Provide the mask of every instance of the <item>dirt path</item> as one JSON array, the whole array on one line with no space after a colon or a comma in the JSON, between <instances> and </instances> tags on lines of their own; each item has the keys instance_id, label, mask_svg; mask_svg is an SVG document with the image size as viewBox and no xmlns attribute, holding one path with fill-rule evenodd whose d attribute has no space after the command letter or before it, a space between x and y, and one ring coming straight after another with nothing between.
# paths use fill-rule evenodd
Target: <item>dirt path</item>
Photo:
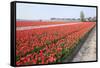
<instances>
[{"instance_id":1,"label":"dirt path","mask_svg":"<svg viewBox=\"0 0 100 68\"><path fill-rule=\"evenodd\" d=\"M44 28L53 27L57 26L70 25L77 24L81 24L79 23L68 23L64 24L60 24L52 25L47 25L35 26L29 26L21 27L17 27L16 30L26 30L31 29Z\"/></svg>"},{"instance_id":2,"label":"dirt path","mask_svg":"<svg viewBox=\"0 0 100 68\"><path fill-rule=\"evenodd\" d=\"M78 53L74 58L72 62L83 61L92 61L96 60L96 28L94 28L92 32L90 34L85 42Z\"/></svg>"}]
</instances>

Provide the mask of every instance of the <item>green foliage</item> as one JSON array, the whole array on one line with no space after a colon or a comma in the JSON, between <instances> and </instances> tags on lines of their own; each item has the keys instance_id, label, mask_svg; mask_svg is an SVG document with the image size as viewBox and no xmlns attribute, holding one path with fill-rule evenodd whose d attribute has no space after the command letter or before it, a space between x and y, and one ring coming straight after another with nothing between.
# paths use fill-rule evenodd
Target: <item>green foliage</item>
<instances>
[{"instance_id":1,"label":"green foliage","mask_svg":"<svg viewBox=\"0 0 100 68\"><path fill-rule=\"evenodd\" d=\"M51 44L51 41L47 40L46 43L47 45Z\"/></svg>"},{"instance_id":2,"label":"green foliage","mask_svg":"<svg viewBox=\"0 0 100 68\"><path fill-rule=\"evenodd\" d=\"M62 47L66 44L64 43L63 43L59 45L63 46Z\"/></svg>"},{"instance_id":3,"label":"green foliage","mask_svg":"<svg viewBox=\"0 0 100 68\"><path fill-rule=\"evenodd\" d=\"M16 61L20 60L19 59L19 56L16 56Z\"/></svg>"},{"instance_id":4,"label":"green foliage","mask_svg":"<svg viewBox=\"0 0 100 68\"><path fill-rule=\"evenodd\" d=\"M84 22L85 20L84 16L85 17L83 10L82 12L81 10L80 15L80 21Z\"/></svg>"}]
</instances>

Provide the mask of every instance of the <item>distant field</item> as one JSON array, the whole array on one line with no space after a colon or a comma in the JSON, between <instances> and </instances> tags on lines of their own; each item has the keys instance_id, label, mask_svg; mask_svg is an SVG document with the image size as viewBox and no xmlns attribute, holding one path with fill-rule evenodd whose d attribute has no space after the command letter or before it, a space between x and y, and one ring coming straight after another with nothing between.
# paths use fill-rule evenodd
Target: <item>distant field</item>
<instances>
[{"instance_id":1,"label":"distant field","mask_svg":"<svg viewBox=\"0 0 100 68\"><path fill-rule=\"evenodd\" d=\"M67 22L47 22L35 21L17 21L16 25L17 27L30 26L35 26L46 25L59 24L63 24Z\"/></svg>"},{"instance_id":2,"label":"distant field","mask_svg":"<svg viewBox=\"0 0 100 68\"><path fill-rule=\"evenodd\" d=\"M52 21L54 22L44 21L46 22L42 21L44 22L40 21L17 21L16 24L17 27L21 27L32 26L38 26L45 25L49 25L62 24L75 23L81 23L79 22L61 22L55 21L57 22Z\"/></svg>"}]
</instances>

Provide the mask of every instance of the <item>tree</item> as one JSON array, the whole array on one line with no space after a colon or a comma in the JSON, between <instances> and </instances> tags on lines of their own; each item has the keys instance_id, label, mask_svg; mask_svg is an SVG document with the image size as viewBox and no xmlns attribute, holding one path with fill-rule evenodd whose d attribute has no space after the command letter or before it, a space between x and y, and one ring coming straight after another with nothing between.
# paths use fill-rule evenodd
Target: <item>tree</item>
<instances>
[{"instance_id":1,"label":"tree","mask_svg":"<svg viewBox=\"0 0 100 68\"><path fill-rule=\"evenodd\" d=\"M80 13L80 21L84 22L85 20L84 16L84 12L82 10Z\"/></svg>"},{"instance_id":2,"label":"tree","mask_svg":"<svg viewBox=\"0 0 100 68\"><path fill-rule=\"evenodd\" d=\"M90 23L92 21L92 17L89 17L88 20Z\"/></svg>"}]
</instances>

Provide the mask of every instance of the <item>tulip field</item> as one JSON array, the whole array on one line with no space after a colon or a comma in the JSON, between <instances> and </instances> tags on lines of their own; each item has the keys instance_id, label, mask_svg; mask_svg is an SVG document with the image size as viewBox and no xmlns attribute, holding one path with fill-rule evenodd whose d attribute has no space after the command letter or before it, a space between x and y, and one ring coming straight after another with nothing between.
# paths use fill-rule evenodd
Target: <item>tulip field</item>
<instances>
[{"instance_id":1,"label":"tulip field","mask_svg":"<svg viewBox=\"0 0 100 68\"><path fill-rule=\"evenodd\" d=\"M41 28L25 30L16 30L16 65L24 65L41 64L45 64L56 63L60 63L66 58L71 55L71 52L72 54L74 48L76 47L79 42L81 42L80 40L84 38L85 35L89 33L89 31L97 24L94 22L84 22L82 23L81 21L81 23L65 25L61 26L50 27L46 28ZM17 24L17 26L22 26L22 24L20 25ZM23 25L25 26L29 26L29 24L27 25ZM51 24L45 23L49 25ZM52 24L54 24L53 22Z\"/></svg>"},{"instance_id":2,"label":"tulip field","mask_svg":"<svg viewBox=\"0 0 100 68\"><path fill-rule=\"evenodd\" d=\"M61 24L65 24L65 22L59 22L57 21L58 22L53 22L49 21L51 22L47 21L48 22L44 21L43 22L41 21L17 21L16 26L18 27L31 26L35 26L48 25Z\"/></svg>"}]
</instances>

